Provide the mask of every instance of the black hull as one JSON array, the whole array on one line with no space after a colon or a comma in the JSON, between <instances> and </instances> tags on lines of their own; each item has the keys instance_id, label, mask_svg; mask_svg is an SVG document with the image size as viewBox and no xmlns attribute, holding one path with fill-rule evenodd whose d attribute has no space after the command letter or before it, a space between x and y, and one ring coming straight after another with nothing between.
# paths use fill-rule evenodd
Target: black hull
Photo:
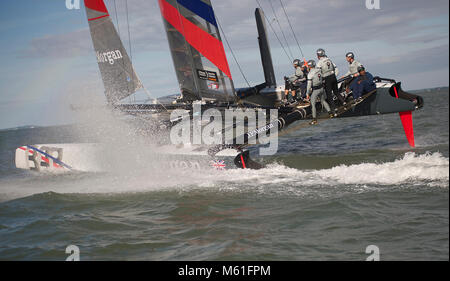
<instances>
[{"instance_id":1,"label":"black hull","mask_svg":"<svg viewBox=\"0 0 450 281\"><path fill-rule=\"evenodd\" d=\"M365 116L387 114L410 111L414 111L423 107L424 103L423 98L417 95L405 92L401 88L401 82L398 82L389 87L383 87L377 88L376 92L367 97L361 102L341 114L336 118L358 117ZM311 111L311 107L304 108L306 115L305 120L312 119ZM323 112L321 104L317 102L316 106L318 113ZM397 96L396 93L395 88L397 91Z\"/></svg>"},{"instance_id":2,"label":"black hull","mask_svg":"<svg viewBox=\"0 0 450 281\"><path fill-rule=\"evenodd\" d=\"M373 115L387 114L410 111L414 111L423 107L424 103L422 97L405 92L401 88L401 81L388 88L378 88L376 93L370 96L365 100L340 116L341 117L353 117ZM397 89L397 96L396 96L394 87Z\"/></svg>"}]
</instances>

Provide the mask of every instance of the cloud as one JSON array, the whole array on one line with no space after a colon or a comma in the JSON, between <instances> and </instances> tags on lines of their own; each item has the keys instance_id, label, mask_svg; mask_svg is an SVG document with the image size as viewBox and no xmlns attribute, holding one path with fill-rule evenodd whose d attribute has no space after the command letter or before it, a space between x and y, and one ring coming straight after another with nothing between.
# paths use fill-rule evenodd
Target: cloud
<instances>
[{"instance_id":1,"label":"cloud","mask_svg":"<svg viewBox=\"0 0 450 281\"><path fill-rule=\"evenodd\" d=\"M430 71L447 67L448 69L449 51L449 44L444 44L434 47L422 48L417 50L391 56L383 56L378 59L370 59L365 62L380 71L383 69L388 72L415 73L423 71Z\"/></svg>"},{"instance_id":2,"label":"cloud","mask_svg":"<svg viewBox=\"0 0 450 281\"><path fill-rule=\"evenodd\" d=\"M341 43L352 44L376 39L385 42L391 43L402 38L427 30L428 26L419 22L425 19L432 19L447 14L448 1L437 1L432 4L421 1L382 1L384 9L380 10L367 10L363 1L339 1L342 5L330 5L333 1L323 1L283 1L290 20L297 35L300 39L302 45L322 45ZM247 41L255 41L256 26L254 22L253 12L256 5L255 1L240 1L236 6L234 1L223 1L214 6L220 5L222 9L216 8L216 13L222 21L226 32L238 47L247 47ZM282 8L279 4L276 12L284 29L290 35L290 30ZM273 13L265 1L261 2L268 18L273 18ZM269 27L269 35L273 37Z\"/></svg>"},{"instance_id":3,"label":"cloud","mask_svg":"<svg viewBox=\"0 0 450 281\"><path fill-rule=\"evenodd\" d=\"M436 21L436 19L448 18L448 0L437 0L430 2L419 0L381 0L381 10L368 10L365 6L365 0L344 1L332 0L299 1L294 0L271 1L282 28L287 36L288 42L294 53L300 55L284 13L283 4L307 58L314 57L314 50L319 47L326 48L331 55L343 54L349 50L357 51L364 61L376 69L405 67L405 71L410 71L416 67L429 69L434 65L448 68L440 57L431 54L448 50L448 27L445 21ZM275 18L269 2L262 0L231 0L225 1L211 0L218 20L225 33L222 37L228 39L232 47L247 75L257 82L262 78L259 59L256 25L253 12L260 2L270 22ZM120 33L125 47L130 48L128 28L130 32L132 52L135 59L144 53L168 51L168 44L157 0L149 1L145 0L119 1L107 0L106 2L112 19ZM86 20L86 26L64 34L52 34L32 39L27 46L19 51L19 56L29 58L60 58L70 56L93 56L92 44ZM285 69L286 65L281 65L277 56L283 56L282 61L288 62L268 24L268 30L276 66ZM228 55L237 85L243 83L233 60ZM273 28L279 33L278 23L273 21ZM423 58L427 58L427 63L417 63ZM328 46L340 46L340 49L329 49ZM338 63L344 63L343 58L339 57ZM280 33L279 38L284 41ZM171 64L170 58L167 64Z\"/></svg>"},{"instance_id":4,"label":"cloud","mask_svg":"<svg viewBox=\"0 0 450 281\"><path fill-rule=\"evenodd\" d=\"M436 0L432 3L416 0L382 0L382 10L366 10L365 0L353 1L343 1L331 0L309 1L283 0L283 4L298 37L303 45L314 44L359 43L375 39L387 42L409 42L411 34L419 34L427 29L427 25L418 23L425 19L438 17L447 13L448 1L444 0ZM167 47L166 37L157 1L138 0L134 1L110 1L106 1L111 17L118 28L125 45L128 46L128 22L131 36L132 48L137 51L156 50ZM235 48L254 48L256 43L256 26L253 13L258 2L251 0L230 0L228 1L212 1L218 18L227 36ZM30 44L22 53L30 57L35 56L62 56L70 52L74 55L81 55L91 51L90 37L87 28L87 21L86 28L81 30L77 30L64 34L49 35L31 40ZM272 1L281 26L286 32L290 38L290 44L294 43L291 33L280 2ZM258 0L270 20L274 18L272 10L266 1ZM442 39L442 36L435 36L428 34L424 38L432 41ZM276 21L273 27L279 31Z\"/></svg>"},{"instance_id":5,"label":"cloud","mask_svg":"<svg viewBox=\"0 0 450 281\"><path fill-rule=\"evenodd\" d=\"M130 38L132 43L132 51L137 50L141 51L156 50L166 47L167 43L158 6L156 1L146 1L142 0L136 1L129 1L128 6L128 22L125 1L117 1L107 0L106 3L112 20L116 28L120 34L125 47L129 49ZM58 58L93 55L93 48L87 20L84 28L73 29L68 21L66 30L71 30L65 33L49 34L31 39L26 47L18 50L18 58ZM158 9L158 17L153 16L149 16L148 10L154 13ZM128 28L130 31L130 37L128 36Z\"/></svg>"},{"instance_id":6,"label":"cloud","mask_svg":"<svg viewBox=\"0 0 450 281\"><path fill-rule=\"evenodd\" d=\"M412 44L421 43L423 44L432 43L436 41L442 41L447 40L448 42L448 34L436 33L434 34L427 34L417 35L407 36L397 39L394 43L395 45L400 44L398 45L405 44Z\"/></svg>"},{"instance_id":7,"label":"cloud","mask_svg":"<svg viewBox=\"0 0 450 281\"><path fill-rule=\"evenodd\" d=\"M61 58L85 55L89 53L93 53L93 49L88 27L78 30L62 34L46 35L38 38L33 38L27 48L19 50L18 57L21 58Z\"/></svg>"}]
</instances>

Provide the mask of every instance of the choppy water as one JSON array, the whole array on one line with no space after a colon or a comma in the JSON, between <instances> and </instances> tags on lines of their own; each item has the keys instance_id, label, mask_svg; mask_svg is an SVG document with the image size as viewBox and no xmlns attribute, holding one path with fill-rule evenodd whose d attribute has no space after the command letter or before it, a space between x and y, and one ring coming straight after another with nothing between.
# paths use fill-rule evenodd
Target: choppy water
<instances>
[{"instance_id":1,"label":"choppy water","mask_svg":"<svg viewBox=\"0 0 450 281\"><path fill-rule=\"evenodd\" d=\"M66 247L73 244L80 248L82 260L366 260L366 246L375 245L379 247L382 260L449 260L449 89L419 92L425 99L426 105L424 109L413 114L417 148L409 149L398 115L331 120L316 127L303 129L280 139L280 151L277 156L264 158L263 162L271 164L267 169L257 171L245 170L202 172L166 171L147 170L141 164L147 160L131 155L120 170L105 174L79 173L48 175L14 169L14 148L25 144L79 141L79 131L72 127L34 128L0 131L0 260L64 260Z\"/></svg>"}]
</instances>

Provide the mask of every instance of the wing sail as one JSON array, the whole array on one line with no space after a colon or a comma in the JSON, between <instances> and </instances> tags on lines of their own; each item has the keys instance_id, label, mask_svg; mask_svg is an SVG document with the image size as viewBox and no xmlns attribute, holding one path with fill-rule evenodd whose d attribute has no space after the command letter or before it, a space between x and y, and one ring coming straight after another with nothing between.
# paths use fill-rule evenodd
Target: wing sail
<instances>
[{"instance_id":1,"label":"wing sail","mask_svg":"<svg viewBox=\"0 0 450 281\"><path fill-rule=\"evenodd\" d=\"M184 98L189 100L210 99L230 102L234 100L235 92L230 70L214 13L210 0L159 0L161 12L165 26L178 81Z\"/></svg>"},{"instance_id":2,"label":"wing sail","mask_svg":"<svg viewBox=\"0 0 450 281\"><path fill-rule=\"evenodd\" d=\"M143 87L141 82L134 69L132 63L111 19L103 0L84 0L91 35L98 63L105 89L105 94L109 103L115 103L131 95Z\"/></svg>"}]
</instances>

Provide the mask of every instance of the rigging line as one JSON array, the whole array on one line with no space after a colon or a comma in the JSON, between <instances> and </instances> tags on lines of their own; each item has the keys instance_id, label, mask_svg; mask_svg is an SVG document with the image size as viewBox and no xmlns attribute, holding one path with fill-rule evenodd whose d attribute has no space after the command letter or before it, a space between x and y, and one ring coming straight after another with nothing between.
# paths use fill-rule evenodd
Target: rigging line
<instances>
[{"instance_id":1,"label":"rigging line","mask_svg":"<svg viewBox=\"0 0 450 281\"><path fill-rule=\"evenodd\" d=\"M292 59L294 59L294 55L293 54L286 36L282 27L281 26L280 22L277 15L271 0L267 0L269 3L273 12L276 21L283 36L290 54Z\"/></svg>"},{"instance_id":2,"label":"rigging line","mask_svg":"<svg viewBox=\"0 0 450 281\"><path fill-rule=\"evenodd\" d=\"M157 98L153 97L152 96L152 95L148 90L143 84L138 74L134 72L134 70L132 69L140 83L141 87L145 93L148 97L147 101L153 100L155 103L161 105L167 112L168 110L164 104L159 102ZM135 100L135 97L134 98Z\"/></svg>"},{"instance_id":3,"label":"rigging line","mask_svg":"<svg viewBox=\"0 0 450 281\"><path fill-rule=\"evenodd\" d=\"M121 41L120 27L119 25L118 14L117 9L116 0L114 0L114 5L115 15L116 19L117 31L120 41ZM127 74L128 77L128 72L125 66L125 62L126 61L122 60L122 68ZM127 83L127 88L128 92L131 92L130 89L129 85ZM134 94L132 94L127 97L128 98L129 98L131 102L131 100L130 96Z\"/></svg>"},{"instance_id":4,"label":"rigging line","mask_svg":"<svg viewBox=\"0 0 450 281\"><path fill-rule=\"evenodd\" d=\"M248 87L252 87L251 86L246 77L238 61L230 44L225 33L224 32L220 23L217 17L216 16L216 20L220 29L221 34L223 34L223 36L227 45L230 50L234 60L237 65L240 72L248 86Z\"/></svg>"},{"instance_id":5,"label":"rigging line","mask_svg":"<svg viewBox=\"0 0 450 281\"><path fill-rule=\"evenodd\" d=\"M132 67L133 65L133 57L132 53L131 38L130 27L129 20L128 3L127 5L128 1L129 0L125 0L126 14L127 25L129 41L129 45L130 61ZM136 99L136 95L133 95L133 100L135 103ZM132 77L132 81L134 77L134 72L133 70Z\"/></svg>"},{"instance_id":6,"label":"rigging line","mask_svg":"<svg viewBox=\"0 0 450 281\"><path fill-rule=\"evenodd\" d=\"M126 11L126 15L128 30L129 44L130 60L132 61L133 59L131 45L131 37L130 30L129 19L128 6L127 4L128 0L125 0Z\"/></svg>"},{"instance_id":7,"label":"rigging line","mask_svg":"<svg viewBox=\"0 0 450 281\"><path fill-rule=\"evenodd\" d=\"M130 54L131 68L132 76L136 75L136 77L139 81L141 86L145 93L149 98L150 99L152 99L152 96L148 90L143 84L141 80L137 74L135 72L132 63L132 58L131 41L129 25L128 11L127 0L126 1L126 8L127 18L128 32L130 48ZM120 39L120 29L119 25L117 9L116 0L114 0L114 7L117 26L117 31ZM122 70L128 75L129 73L125 66L125 62L123 62L122 65ZM159 103L157 99L153 97L153 100L157 102L157 104L161 104L166 111L167 109L163 104ZM135 89L133 89L134 93L127 97L130 98L131 95L134 95L134 101L136 100L135 93ZM129 92L131 92L128 86L127 85L128 91Z\"/></svg>"},{"instance_id":8,"label":"rigging line","mask_svg":"<svg viewBox=\"0 0 450 281\"><path fill-rule=\"evenodd\" d=\"M213 36L215 35L221 42L225 53L225 48L220 33L218 26L217 27L216 25L214 30L215 34L212 32L210 23L206 22L208 27L209 33ZM226 76L219 68L219 72L222 77L222 82L224 85L224 94L228 96L228 91L226 85L226 83L224 77L226 77ZM236 96L236 91L234 83L232 78L228 76L231 87L231 91L232 95ZM218 23L218 20L212 8L209 12L210 17L214 18ZM229 67L228 58L227 60L228 67ZM227 98L228 101L228 97Z\"/></svg>"},{"instance_id":9,"label":"rigging line","mask_svg":"<svg viewBox=\"0 0 450 281\"><path fill-rule=\"evenodd\" d=\"M117 8L116 4L116 0L114 0L114 5L115 13L117 28L117 30L120 38L120 30L118 18Z\"/></svg>"},{"instance_id":10,"label":"rigging line","mask_svg":"<svg viewBox=\"0 0 450 281\"><path fill-rule=\"evenodd\" d=\"M159 102L157 98L153 98L153 101L160 105L168 112L168 110L164 104ZM149 98L149 100L152 99L151 94L148 90L147 88L143 87L143 89Z\"/></svg>"},{"instance_id":11,"label":"rigging line","mask_svg":"<svg viewBox=\"0 0 450 281\"><path fill-rule=\"evenodd\" d=\"M186 36L182 35L182 36L184 43L185 49L189 52L190 58L191 59L188 59L189 66L190 64L193 79L192 80L194 83L194 85L196 92L201 101L202 98L201 95L202 94L198 79L194 72L196 68L194 58L193 50L198 51L192 47L188 42L186 38ZM178 20L180 24L182 29L183 29L182 34L186 34L185 27L182 20L183 15L180 13L178 13ZM180 11L180 7L178 2L175 1L176 8L179 12ZM181 95L184 96L183 89L181 89L181 84L180 87Z\"/></svg>"},{"instance_id":12,"label":"rigging line","mask_svg":"<svg viewBox=\"0 0 450 281\"><path fill-rule=\"evenodd\" d=\"M292 60L289 56L289 55L286 50L283 44L279 38L272 25L265 14L264 12L265 21L266 20L268 22L270 27L272 31L276 37L282 48L284 52L288 58L289 60L289 64L293 63L292 62ZM263 10L263 9L259 1L257 0L256 1L260 9Z\"/></svg>"},{"instance_id":13,"label":"rigging line","mask_svg":"<svg viewBox=\"0 0 450 281\"><path fill-rule=\"evenodd\" d=\"M301 53L303 57L304 59L305 57L301 47L293 28L290 20L288 15L287 14L285 7L282 1L283 0L279 0L284 12L286 18L289 24L291 30L293 34L294 38Z\"/></svg>"}]
</instances>

